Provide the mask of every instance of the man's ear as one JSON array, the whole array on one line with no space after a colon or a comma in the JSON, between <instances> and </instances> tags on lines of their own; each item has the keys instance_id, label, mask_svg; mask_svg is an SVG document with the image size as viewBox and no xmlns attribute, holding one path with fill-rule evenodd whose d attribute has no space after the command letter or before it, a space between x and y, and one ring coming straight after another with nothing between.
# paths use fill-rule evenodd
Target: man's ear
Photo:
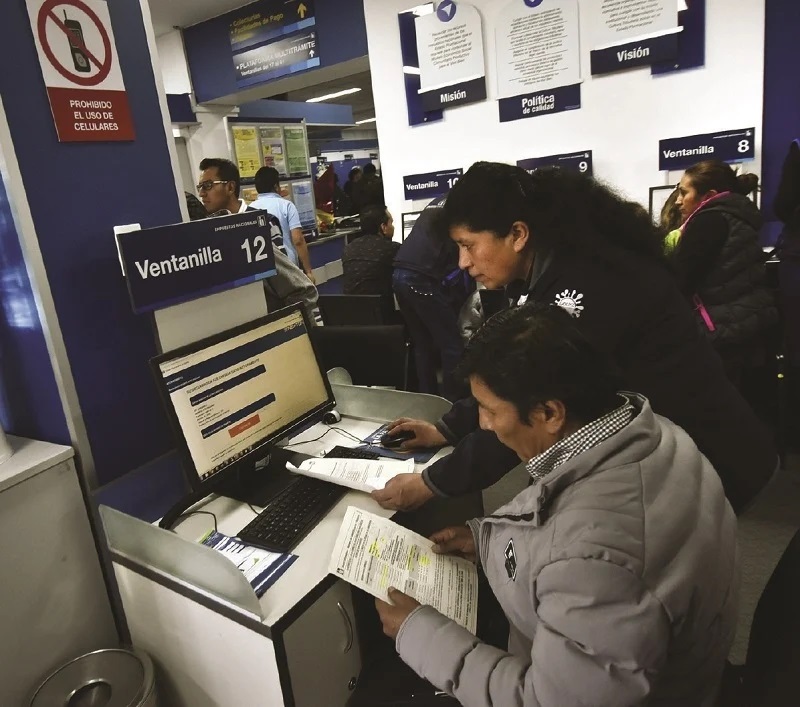
<instances>
[{"instance_id":1,"label":"man's ear","mask_svg":"<svg viewBox=\"0 0 800 707\"><path fill-rule=\"evenodd\" d=\"M512 225L510 233L514 250L518 253L523 251L526 247L530 238L530 231L528 225L521 221L515 221Z\"/></svg>"},{"instance_id":2,"label":"man's ear","mask_svg":"<svg viewBox=\"0 0 800 707\"><path fill-rule=\"evenodd\" d=\"M549 400L542 403L533 410L530 415L529 422L531 425L535 422L543 426L546 431L553 436L558 436L566 426L567 422L567 411L565 406L561 400Z\"/></svg>"}]
</instances>

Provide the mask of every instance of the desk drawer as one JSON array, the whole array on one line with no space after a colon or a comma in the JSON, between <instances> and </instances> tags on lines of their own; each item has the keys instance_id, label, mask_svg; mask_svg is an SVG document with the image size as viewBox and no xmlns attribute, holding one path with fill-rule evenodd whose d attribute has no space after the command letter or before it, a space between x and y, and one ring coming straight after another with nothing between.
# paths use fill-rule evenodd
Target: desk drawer
<instances>
[{"instance_id":1,"label":"desk drawer","mask_svg":"<svg viewBox=\"0 0 800 707\"><path fill-rule=\"evenodd\" d=\"M285 631L283 635L295 707L344 707L358 678L361 667L361 655L356 630L350 585L338 580Z\"/></svg>"}]
</instances>

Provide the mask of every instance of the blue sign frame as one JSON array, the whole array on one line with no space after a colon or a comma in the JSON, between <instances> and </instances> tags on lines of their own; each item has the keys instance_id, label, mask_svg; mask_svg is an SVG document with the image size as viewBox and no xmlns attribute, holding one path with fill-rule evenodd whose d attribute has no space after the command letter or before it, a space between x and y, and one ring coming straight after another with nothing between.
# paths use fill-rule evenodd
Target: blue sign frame
<instances>
[{"instance_id":1,"label":"blue sign frame","mask_svg":"<svg viewBox=\"0 0 800 707\"><path fill-rule=\"evenodd\" d=\"M517 161L517 165L530 172L543 167L557 167L587 175L593 177L593 154L591 149L578 152L559 154L535 158L530 158Z\"/></svg>"},{"instance_id":2,"label":"blue sign frame","mask_svg":"<svg viewBox=\"0 0 800 707\"><path fill-rule=\"evenodd\" d=\"M405 200L417 200L433 198L447 193L463 174L463 169L459 168L428 173L403 176Z\"/></svg>"},{"instance_id":3,"label":"blue sign frame","mask_svg":"<svg viewBox=\"0 0 800 707\"><path fill-rule=\"evenodd\" d=\"M526 118L538 117L581 108L581 83L546 90L500 99L498 103L499 107L499 122L508 122Z\"/></svg>"},{"instance_id":4,"label":"blue sign frame","mask_svg":"<svg viewBox=\"0 0 800 707\"><path fill-rule=\"evenodd\" d=\"M315 0L261 0L245 6L231 15L229 33L237 86L242 88L319 66L320 62L316 31Z\"/></svg>"},{"instance_id":5,"label":"blue sign frame","mask_svg":"<svg viewBox=\"0 0 800 707\"><path fill-rule=\"evenodd\" d=\"M270 223L266 212L253 210L240 214L117 234L117 245L134 312L138 314L162 308L247 284L275 275L276 268L272 245Z\"/></svg>"},{"instance_id":6,"label":"blue sign frame","mask_svg":"<svg viewBox=\"0 0 800 707\"><path fill-rule=\"evenodd\" d=\"M665 139L659 141L659 170L664 171L681 170L701 161L713 159L729 162L741 162L755 159L756 128L743 128L712 133Z\"/></svg>"},{"instance_id":7,"label":"blue sign frame","mask_svg":"<svg viewBox=\"0 0 800 707\"><path fill-rule=\"evenodd\" d=\"M590 52L591 75L599 75L644 66L663 63L663 62L677 59L679 50L677 33L673 33L618 45L603 49L595 50Z\"/></svg>"}]
</instances>

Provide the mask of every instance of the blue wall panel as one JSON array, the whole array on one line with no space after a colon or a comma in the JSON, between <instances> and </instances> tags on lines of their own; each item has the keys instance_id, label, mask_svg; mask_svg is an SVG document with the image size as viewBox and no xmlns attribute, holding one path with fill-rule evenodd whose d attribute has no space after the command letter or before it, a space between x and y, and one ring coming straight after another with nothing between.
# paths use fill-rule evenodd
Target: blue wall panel
<instances>
[{"instance_id":1,"label":"blue wall panel","mask_svg":"<svg viewBox=\"0 0 800 707\"><path fill-rule=\"evenodd\" d=\"M75 382L100 482L107 482L166 452L173 444L146 360L156 352L149 319L133 315L118 264L113 235L113 225L137 222L149 227L180 221L180 211L139 3L131 0L109 0L108 4L136 132L136 141L124 143L58 143L34 45L24 0L13 0L3 4L7 54L14 57L14 71L0 72L0 88Z\"/></svg>"},{"instance_id":2,"label":"blue wall panel","mask_svg":"<svg viewBox=\"0 0 800 707\"><path fill-rule=\"evenodd\" d=\"M352 106L324 103L312 103L264 99L239 105L240 111L237 119L244 121L265 119L272 120L303 120L312 124L353 126Z\"/></svg>"},{"instance_id":3,"label":"blue wall panel","mask_svg":"<svg viewBox=\"0 0 800 707\"><path fill-rule=\"evenodd\" d=\"M764 120L762 150L762 180L765 189L762 195L762 207L768 220L774 219L773 204L780 178L782 165L792 140L800 136L800 73L797 69L797 42L800 35L800 4L795 0L766 0L765 76L764 97Z\"/></svg>"},{"instance_id":4,"label":"blue wall panel","mask_svg":"<svg viewBox=\"0 0 800 707\"><path fill-rule=\"evenodd\" d=\"M229 34L231 16L243 14L240 9L187 28L184 32L186 52L196 99L200 103L237 93L241 89L237 86ZM367 42L363 6L363 0L319 0L316 4L316 24L320 63L319 69L367 55Z\"/></svg>"},{"instance_id":5,"label":"blue wall panel","mask_svg":"<svg viewBox=\"0 0 800 707\"><path fill-rule=\"evenodd\" d=\"M0 422L8 433L61 444L70 444L70 438L42 327L17 232L14 224L5 186L0 179L0 317Z\"/></svg>"}]
</instances>

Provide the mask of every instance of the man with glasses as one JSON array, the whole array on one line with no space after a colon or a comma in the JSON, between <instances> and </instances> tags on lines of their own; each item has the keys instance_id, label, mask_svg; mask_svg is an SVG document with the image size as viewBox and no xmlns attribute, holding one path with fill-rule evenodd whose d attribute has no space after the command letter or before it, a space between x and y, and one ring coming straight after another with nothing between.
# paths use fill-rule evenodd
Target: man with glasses
<instances>
[{"instance_id":1,"label":"man with glasses","mask_svg":"<svg viewBox=\"0 0 800 707\"><path fill-rule=\"evenodd\" d=\"M223 215L219 212L238 213L244 212L247 208L247 204L239 198L240 190L240 178L239 171L235 164L228 159L220 158L205 158L200 164L201 175L197 185L198 194L209 215Z\"/></svg>"},{"instance_id":2,"label":"man with glasses","mask_svg":"<svg viewBox=\"0 0 800 707\"><path fill-rule=\"evenodd\" d=\"M262 280L269 312L300 302L304 305L313 324L318 300L318 293L314 284L289 258L283 249L281 237L273 235L273 249L277 274ZM240 175L235 163L223 158L205 158L200 164L201 174L197 187L197 191L210 217L221 216L258 210L248 206L244 200L239 198L240 186ZM277 223L277 219L264 209L259 209L269 215L271 222Z\"/></svg>"}]
</instances>

